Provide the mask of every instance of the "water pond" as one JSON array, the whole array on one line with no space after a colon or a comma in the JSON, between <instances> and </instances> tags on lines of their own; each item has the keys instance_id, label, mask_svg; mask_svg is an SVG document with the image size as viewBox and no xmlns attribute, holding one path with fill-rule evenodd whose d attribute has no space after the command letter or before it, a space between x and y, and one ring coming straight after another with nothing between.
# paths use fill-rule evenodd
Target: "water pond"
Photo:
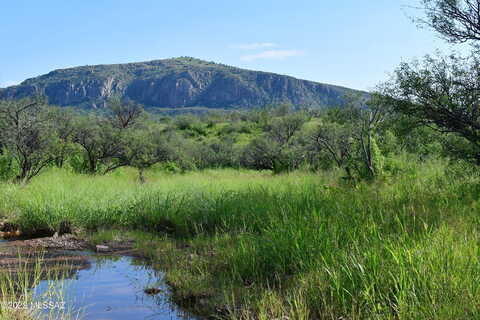
<instances>
[{"instance_id":1,"label":"water pond","mask_svg":"<svg viewBox=\"0 0 480 320\"><path fill-rule=\"evenodd\" d=\"M162 273L154 270L145 264L143 260L127 256L104 256L83 252L87 256L89 264L87 268L76 271L71 278L54 281L42 280L34 289L34 300L44 304L39 304L37 308L42 309L41 314L47 318L61 318L62 313L67 314L69 318L96 320L105 319L127 320L142 319L199 319L188 314L182 310L171 301L169 289L164 281ZM144 292L145 288L158 288L160 293L153 295ZM52 296L52 292L59 293Z\"/></svg>"}]
</instances>

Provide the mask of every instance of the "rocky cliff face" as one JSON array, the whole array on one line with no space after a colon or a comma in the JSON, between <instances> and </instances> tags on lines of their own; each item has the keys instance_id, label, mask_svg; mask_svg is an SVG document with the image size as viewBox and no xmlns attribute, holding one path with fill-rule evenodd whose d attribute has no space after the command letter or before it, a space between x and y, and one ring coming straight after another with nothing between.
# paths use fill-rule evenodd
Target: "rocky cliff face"
<instances>
[{"instance_id":1,"label":"rocky cliff face","mask_svg":"<svg viewBox=\"0 0 480 320\"><path fill-rule=\"evenodd\" d=\"M185 107L240 108L260 107L276 103L290 103L296 105L318 107L341 105L346 94L355 92L350 89L307 81L276 74L246 70L213 63L191 58L178 58L137 63L110 65L87 66L53 71L45 75L27 80L19 85L0 90L0 98L18 98L40 94L46 95L51 104L63 106L77 106L98 108L104 106L104 102L111 97L129 98L148 107L159 107L178 108Z\"/></svg>"}]
</instances>

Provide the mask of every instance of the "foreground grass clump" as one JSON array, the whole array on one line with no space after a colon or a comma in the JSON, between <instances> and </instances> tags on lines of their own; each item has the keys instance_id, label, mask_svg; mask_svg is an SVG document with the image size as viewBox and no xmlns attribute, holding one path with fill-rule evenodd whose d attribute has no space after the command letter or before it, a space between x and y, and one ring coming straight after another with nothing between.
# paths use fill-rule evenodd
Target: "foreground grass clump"
<instances>
[{"instance_id":1,"label":"foreground grass clump","mask_svg":"<svg viewBox=\"0 0 480 320\"><path fill-rule=\"evenodd\" d=\"M147 185L136 184L134 174L126 170L104 177L87 177L56 170L50 171L24 188L8 185L1 185L0 211L13 217L26 231L40 228L56 230L62 222L86 230L116 228L146 232L136 236L143 251L158 260L162 267L168 270L167 279L175 288L177 300L208 300L202 311L209 312L215 310L231 318L246 319L254 318L269 319L285 316L295 319L469 319L480 313L480 261L479 204L480 178L472 174L459 177L462 171L455 171L455 179L441 162L411 163L410 168L397 176L371 183L362 183L354 187L342 184L335 173L323 174L295 173L280 176L246 171L222 170L175 175L151 172Z\"/></svg>"},{"instance_id":2,"label":"foreground grass clump","mask_svg":"<svg viewBox=\"0 0 480 320\"><path fill-rule=\"evenodd\" d=\"M17 261L11 263L8 268L0 269L0 320L22 320L45 319L66 320L79 319L80 312L74 311L69 309L63 308L63 302L65 299L62 289L55 286L55 284L62 284L69 271L69 267L60 262L55 266L62 268L57 270L44 268L41 255L35 256L18 252ZM41 295L34 296L34 288L42 281L46 282L48 289ZM27 261L35 259L32 263Z\"/></svg>"}]
</instances>

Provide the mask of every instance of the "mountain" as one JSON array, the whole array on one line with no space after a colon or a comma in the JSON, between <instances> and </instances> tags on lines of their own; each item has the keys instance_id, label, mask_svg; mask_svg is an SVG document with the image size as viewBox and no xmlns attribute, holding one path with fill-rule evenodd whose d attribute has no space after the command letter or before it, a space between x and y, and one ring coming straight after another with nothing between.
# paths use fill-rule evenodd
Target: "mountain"
<instances>
[{"instance_id":1,"label":"mountain","mask_svg":"<svg viewBox=\"0 0 480 320\"><path fill-rule=\"evenodd\" d=\"M107 99L114 97L128 98L149 107L168 108L196 107L219 108L246 108L259 107L276 103L289 103L300 106L321 107L341 105L346 94L357 92L347 88L298 79L288 76L271 73L247 70L188 57L177 58L134 63L86 66L55 70L47 74L26 80L16 86L0 89L0 99L26 97L39 93L47 96L51 105L102 108Z\"/></svg>"}]
</instances>

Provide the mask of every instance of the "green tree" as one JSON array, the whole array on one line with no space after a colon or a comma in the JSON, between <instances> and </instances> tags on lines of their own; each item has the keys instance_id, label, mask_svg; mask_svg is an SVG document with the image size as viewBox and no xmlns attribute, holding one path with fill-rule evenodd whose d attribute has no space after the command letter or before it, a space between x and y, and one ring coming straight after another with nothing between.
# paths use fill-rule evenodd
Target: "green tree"
<instances>
[{"instance_id":1,"label":"green tree","mask_svg":"<svg viewBox=\"0 0 480 320\"><path fill-rule=\"evenodd\" d=\"M72 135L73 142L82 147L85 167L86 172L90 174L101 173L106 173L122 166L128 165L128 161L125 157L126 145L122 129L113 126L110 122L96 116L89 116L81 119L76 123Z\"/></svg>"},{"instance_id":2,"label":"green tree","mask_svg":"<svg viewBox=\"0 0 480 320\"><path fill-rule=\"evenodd\" d=\"M58 135L49 116L48 108L42 99L38 98L35 100L28 99L16 100L8 100L0 101L0 139L11 157L15 160L17 171L15 181L23 183L27 183L55 160L58 149Z\"/></svg>"},{"instance_id":3,"label":"green tree","mask_svg":"<svg viewBox=\"0 0 480 320\"><path fill-rule=\"evenodd\" d=\"M342 124L331 122L323 122L318 126L310 136L311 142L312 150L317 156L321 155L325 155L327 159L334 162L338 167L345 170L348 179L354 179L353 169L352 167L356 164L353 162L354 142L352 135L352 129L350 125Z\"/></svg>"},{"instance_id":4,"label":"green tree","mask_svg":"<svg viewBox=\"0 0 480 320\"><path fill-rule=\"evenodd\" d=\"M447 57L441 56L436 57L428 56L421 62L415 61L411 63L402 63L396 71L393 79L385 87L382 92L385 99L389 99L388 103L392 105L395 110L414 119L418 122L446 134L453 134L461 137L469 142L471 146L469 153L465 153L464 157L480 165L480 60L478 56L474 55L468 58L463 58L453 55Z\"/></svg>"},{"instance_id":5,"label":"green tree","mask_svg":"<svg viewBox=\"0 0 480 320\"><path fill-rule=\"evenodd\" d=\"M141 129L130 131L126 140L125 158L128 164L138 170L138 178L140 183L144 183L145 181L144 171L156 163L168 161L172 152L169 147L165 142L163 135L158 131L151 128Z\"/></svg>"},{"instance_id":6,"label":"green tree","mask_svg":"<svg viewBox=\"0 0 480 320\"><path fill-rule=\"evenodd\" d=\"M304 154L292 152L297 142L295 137L300 131L303 125L308 119L305 113L301 112L296 112L272 118L264 128L266 131L264 134L253 139L245 148L241 162L248 167L259 169L265 169L272 170L277 173L282 171L295 169L303 160Z\"/></svg>"},{"instance_id":7,"label":"green tree","mask_svg":"<svg viewBox=\"0 0 480 320\"><path fill-rule=\"evenodd\" d=\"M112 99L107 102L108 111L110 111L107 116L111 123L113 127L120 129L126 129L131 127L135 125L142 117L144 113L143 106L137 103L130 100L123 101L119 99Z\"/></svg>"},{"instance_id":8,"label":"green tree","mask_svg":"<svg viewBox=\"0 0 480 320\"><path fill-rule=\"evenodd\" d=\"M480 39L480 0L421 0L421 3L427 17L417 20L433 29L449 42L456 43L472 42L475 46L479 46L475 43Z\"/></svg>"},{"instance_id":9,"label":"green tree","mask_svg":"<svg viewBox=\"0 0 480 320\"><path fill-rule=\"evenodd\" d=\"M49 112L51 120L59 139L58 140L57 151L55 161L56 166L61 168L64 164L67 159L74 153L75 147L72 139L76 121L78 117L73 109L65 108L50 108Z\"/></svg>"},{"instance_id":10,"label":"green tree","mask_svg":"<svg viewBox=\"0 0 480 320\"><path fill-rule=\"evenodd\" d=\"M362 178L374 178L382 173L382 168L383 156L378 144L378 140L382 133L382 125L390 113L389 107L379 95L374 94L366 104L363 103L363 99L353 99L343 108L338 108L330 111L322 118L322 122L318 124L317 128L310 134L311 150L318 153L320 157L325 155L340 168L344 169L349 179L354 179L356 175Z\"/></svg>"}]
</instances>

